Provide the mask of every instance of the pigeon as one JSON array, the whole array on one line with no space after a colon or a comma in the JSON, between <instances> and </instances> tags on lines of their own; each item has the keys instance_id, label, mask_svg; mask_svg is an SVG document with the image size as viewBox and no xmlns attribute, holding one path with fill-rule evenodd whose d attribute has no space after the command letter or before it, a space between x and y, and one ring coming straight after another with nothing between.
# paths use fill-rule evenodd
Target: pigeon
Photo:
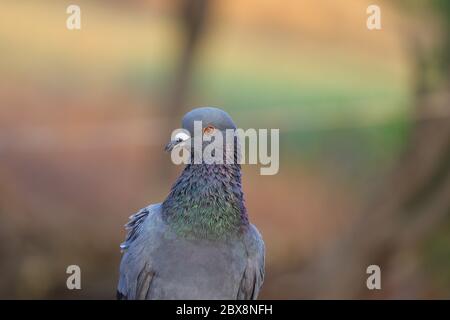
<instances>
[{"instance_id":1,"label":"pigeon","mask_svg":"<svg viewBox=\"0 0 450 320\"><path fill-rule=\"evenodd\" d=\"M149 205L130 217L130 221L126 224L127 236L121 247L123 253L120 265L120 272L117 291L117 299L130 300L140 299L145 300L191 300L195 299L210 300L257 300L264 278L265 245L259 232L249 220L245 205L241 182L241 166L237 161L230 163L195 163L191 160L185 166L182 172L173 185L166 199L161 203ZM202 107L191 110L183 117L182 128L190 134L179 135L165 147L169 151L186 144L194 135L194 121L202 121L202 135L217 130L224 134L226 130L236 130L236 126L231 117L222 109L211 107ZM238 148L233 148L233 156L236 161ZM228 150L229 141L223 143L224 150ZM192 159L196 148L189 148Z\"/></svg>"}]
</instances>

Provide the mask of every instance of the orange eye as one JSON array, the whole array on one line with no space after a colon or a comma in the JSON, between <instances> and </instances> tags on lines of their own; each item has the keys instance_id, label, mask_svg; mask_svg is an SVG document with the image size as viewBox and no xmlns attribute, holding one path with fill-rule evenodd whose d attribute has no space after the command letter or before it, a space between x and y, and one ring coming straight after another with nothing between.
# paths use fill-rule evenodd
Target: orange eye
<instances>
[{"instance_id":1,"label":"orange eye","mask_svg":"<svg viewBox=\"0 0 450 320\"><path fill-rule=\"evenodd\" d=\"M210 125L208 126L203 129L203 133L205 134L209 134L214 133L212 132L216 129L212 126Z\"/></svg>"}]
</instances>

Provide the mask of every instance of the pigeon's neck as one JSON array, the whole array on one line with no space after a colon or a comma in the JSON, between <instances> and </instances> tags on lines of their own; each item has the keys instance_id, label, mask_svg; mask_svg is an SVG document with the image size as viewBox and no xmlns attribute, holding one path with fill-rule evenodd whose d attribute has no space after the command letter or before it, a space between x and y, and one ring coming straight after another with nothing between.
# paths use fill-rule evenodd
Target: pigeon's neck
<instances>
[{"instance_id":1,"label":"pigeon's neck","mask_svg":"<svg viewBox=\"0 0 450 320\"><path fill-rule=\"evenodd\" d=\"M214 239L222 238L238 234L249 225L241 185L240 164L188 164L173 186L170 193L162 205L164 218L176 233L189 237Z\"/></svg>"}]
</instances>

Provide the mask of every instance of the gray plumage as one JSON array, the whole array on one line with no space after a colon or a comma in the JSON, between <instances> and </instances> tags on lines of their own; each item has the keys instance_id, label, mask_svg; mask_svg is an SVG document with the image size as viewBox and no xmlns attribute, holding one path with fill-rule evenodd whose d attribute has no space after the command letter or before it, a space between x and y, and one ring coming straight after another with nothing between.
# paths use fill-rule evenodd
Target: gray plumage
<instances>
[{"instance_id":1,"label":"gray plumage","mask_svg":"<svg viewBox=\"0 0 450 320\"><path fill-rule=\"evenodd\" d=\"M125 241L121 246L123 251L117 293L118 299L257 299L264 277L264 243L256 227L249 223L241 188L240 166L236 164L224 165L188 164L172 188L165 202L148 206L132 216L126 226L128 233ZM183 120L183 127L191 132L193 120L202 120L206 125L211 125L220 130L235 127L230 117L224 111L214 108L198 108L187 114Z\"/></svg>"}]
</instances>

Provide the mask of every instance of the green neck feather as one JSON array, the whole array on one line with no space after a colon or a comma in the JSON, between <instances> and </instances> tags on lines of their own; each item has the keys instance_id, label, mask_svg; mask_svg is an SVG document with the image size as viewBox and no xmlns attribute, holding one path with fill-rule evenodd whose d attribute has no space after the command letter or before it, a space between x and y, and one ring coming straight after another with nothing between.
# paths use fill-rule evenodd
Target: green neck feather
<instances>
[{"instance_id":1,"label":"green neck feather","mask_svg":"<svg viewBox=\"0 0 450 320\"><path fill-rule=\"evenodd\" d=\"M238 234L249 224L243 198L243 193L241 187L240 165L236 164L211 165L205 164L189 164L184 170L173 186L169 195L163 203L163 213L164 217L173 230L178 234L188 238L217 239L232 237Z\"/></svg>"}]
</instances>

